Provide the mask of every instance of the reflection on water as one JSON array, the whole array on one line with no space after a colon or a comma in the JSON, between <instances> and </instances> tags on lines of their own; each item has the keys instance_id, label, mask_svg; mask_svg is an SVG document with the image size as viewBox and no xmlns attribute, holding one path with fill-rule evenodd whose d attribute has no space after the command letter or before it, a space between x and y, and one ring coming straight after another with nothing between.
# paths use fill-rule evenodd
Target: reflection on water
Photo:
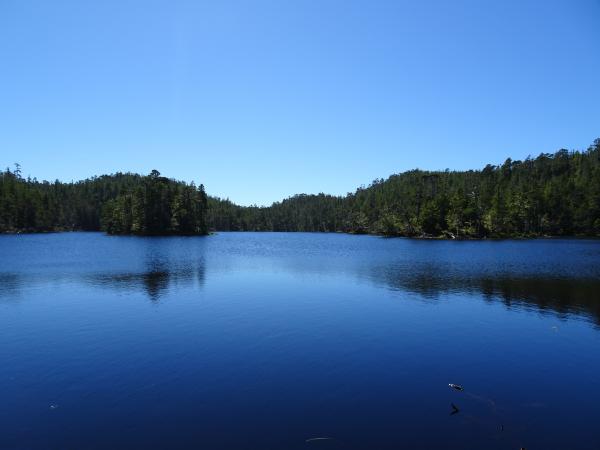
<instances>
[{"instance_id":1,"label":"reflection on water","mask_svg":"<svg viewBox=\"0 0 600 450\"><path fill-rule=\"evenodd\" d=\"M113 238L97 233L70 233L70 234L3 236L0 245L4 245L4 258L0 259L0 300L20 298L26 290L75 283L91 287L108 288L130 293L144 292L152 302L159 300L171 287L202 286L205 281L205 262L203 238L198 238L192 241L188 238L177 239L121 237Z\"/></svg>"},{"instance_id":2,"label":"reflection on water","mask_svg":"<svg viewBox=\"0 0 600 450\"><path fill-rule=\"evenodd\" d=\"M200 262L192 266L169 270L167 265L162 266L150 265L147 271L141 272L121 273L105 272L107 273L67 275L63 274L57 275L36 275L5 273L0 274L0 301L16 300L22 298L24 291L50 283L65 282L79 282L93 287L108 288L130 293L143 292L148 296L149 300L158 301L172 287L196 286L201 287L205 281L205 266Z\"/></svg>"},{"instance_id":3,"label":"reflection on water","mask_svg":"<svg viewBox=\"0 0 600 450\"><path fill-rule=\"evenodd\" d=\"M425 267L414 266L410 269L402 268L379 267L370 271L370 280L381 283L394 290L413 292L429 299L439 299L446 294L467 294L481 297L488 301L501 301L508 307L520 308L525 307L535 308L542 312L553 312L562 316L569 314L580 314L590 318L600 325L600 278L568 278L500 273L493 277L486 268L472 269L466 274L457 270L449 271L443 267L430 264Z\"/></svg>"},{"instance_id":4,"label":"reflection on water","mask_svg":"<svg viewBox=\"0 0 600 450\"><path fill-rule=\"evenodd\" d=\"M4 273L0 272L0 301L5 300L9 301L11 300L15 300L19 297L20 293L20 288L22 287L23 283L22 277L16 274L12 273Z\"/></svg>"},{"instance_id":5,"label":"reflection on water","mask_svg":"<svg viewBox=\"0 0 600 450\"><path fill-rule=\"evenodd\" d=\"M427 242L371 238L363 240L356 236L338 236L311 234L247 234L227 233L207 238L111 238L98 234L75 234L64 246L65 235L25 236L25 248L15 237L3 236L7 256L0 261L0 302L22 298L23 290L59 283L78 283L94 287L131 293L142 292L154 303L172 289L201 288L212 274L250 271L267 273L284 271L293 275L312 274L367 280L372 283L399 292L409 292L430 300L444 300L448 294L462 294L476 296L488 301L499 301L512 308L531 308L560 315L576 314L588 317L600 326L600 241L511 241L491 243L465 243L469 249L449 246L453 243L435 241ZM43 240L50 244L48 248L39 247Z\"/></svg>"},{"instance_id":6,"label":"reflection on water","mask_svg":"<svg viewBox=\"0 0 600 450\"><path fill-rule=\"evenodd\" d=\"M422 241L333 234L225 233L210 237L168 238L111 237L96 233L67 233L47 235L0 236L0 448L207 448L212 450L341 448L346 449L423 449L600 448L600 435L594 420L599 416L600 368L600 241L555 240L466 242ZM447 383L459 383L466 388L460 392L449 389Z\"/></svg>"},{"instance_id":7,"label":"reflection on water","mask_svg":"<svg viewBox=\"0 0 600 450\"><path fill-rule=\"evenodd\" d=\"M158 262L154 260L147 265L147 271L139 273L103 273L91 275L82 280L88 282L92 285L126 291L144 291L150 300L155 301L160 300L161 296L169 290L171 286L176 287L192 286L197 284L199 287L203 286L205 279L205 267L203 261L199 261L194 264L169 270L169 265L164 262Z\"/></svg>"}]
</instances>

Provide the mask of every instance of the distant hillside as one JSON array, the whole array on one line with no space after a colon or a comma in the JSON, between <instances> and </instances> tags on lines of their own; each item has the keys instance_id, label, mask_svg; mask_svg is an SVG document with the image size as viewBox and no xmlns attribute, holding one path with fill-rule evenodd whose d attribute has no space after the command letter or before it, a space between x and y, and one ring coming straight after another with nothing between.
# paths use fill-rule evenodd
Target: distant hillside
<instances>
[{"instance_id":1,"label":"distant hillside","mask_svg":"<svg viewBox=\"0 0 600 450\"><path fill-rule=\"evenodd\" d=\"M239 207L229 202L216 199L209 200L209 226L219 230L328 231L406 236L485 237L577 236L600 236L600 138L585 152L558 151L554 154L541 154L537 158L520 161L507 160L500 166L487 165L483 170L434 172L415 170L391 176L386 180L376 180L370 185L344 197L323 195L298 195L266 207Z\"/></svg>"},{"instance_id":2,"label":"distant hillside","mask_svg":"<svg viewBox=\"0 0 600 450\"><path fill-rule=\"evenodd\" d=\"M267 207L243 207L226 200L206 196L204 188L165 178L155 171L147 176L120 173L97 177L74 183L51 183L22 178L19 169L0 173L0 231L104 230L110 233L159 234L205 234L208 230L227 231L303 231L369 233L399 236L472 238L491 237L579 236L600 236L600 138L589 149L583 152L560 151L520 161L507 160L500 166L487 165L483 170L433 172L415 170L381 179L344 197L325 195L297 195Z\"/></svg>"}]
</instances>

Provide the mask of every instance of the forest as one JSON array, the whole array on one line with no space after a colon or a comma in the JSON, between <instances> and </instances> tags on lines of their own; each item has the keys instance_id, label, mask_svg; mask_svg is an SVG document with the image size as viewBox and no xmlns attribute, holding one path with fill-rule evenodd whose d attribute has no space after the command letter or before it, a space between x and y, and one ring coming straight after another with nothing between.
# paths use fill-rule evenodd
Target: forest
<instances>
[{"instance_id":1,"label":"forest","mask_svg":"<svg viewBox=\"0 0 600 450\"><path fill-rule=\"evenodd\" d=\"M103 230L110 234L164 235L175 234L207 234L207 197L201 184L197 189L194 184L188 184L163 177L155 170L147 176L120 173L96 177L74 183L48 182L22 178L18 164L14 171L6 170L0 176L0 232L96 231Z\"/></svg>"},{"instance_id":2,"label":"forest","mask_svg":"<svg viewBox=\"0 0 600 450\"><path fill-rule=\"evenodd\" d=\"M344 196L299 194L266 207L237 205L229 200L208 196L202 187L162 177L157 170L146 176L128 173L117 173L69 183L40 181L22 177L20 165L0 173L0 232L34 232L75 230L104 231L111 234L161 235L166 234L205 234L211 231L289 231L367 233L394 236L464 238L485 238L555 236L600 236L600 138L584 152L563 150L515 161L508 159L501 165L488 165L480 170L458 171L430 171L414 170L377 180Z\"/></svg>"}]
</instances>

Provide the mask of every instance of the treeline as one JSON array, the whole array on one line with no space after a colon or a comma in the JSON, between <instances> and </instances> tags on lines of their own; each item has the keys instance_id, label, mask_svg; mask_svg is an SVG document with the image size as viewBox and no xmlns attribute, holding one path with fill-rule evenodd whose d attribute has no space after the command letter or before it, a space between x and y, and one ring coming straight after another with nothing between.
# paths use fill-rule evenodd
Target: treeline
<instances>
[{"instance_id":1,"label":"treeline","mask_svg":"<svg viewBox=\"0 0 600 450\"><path fill-rule=\"evenodd\" d=\"M151 235L174 234L207 234L207 198L202 185L198 188L193 185L161 177L159 172L154 171L148 176L126 173L101 176L73 183L50 182L22 177L18 164L13 172L7 169L0 174L0 232L33 232L82 230L87 231L103 230L112 234L136 234Z\"/></svg>"},{"instance_id":2,"label":"treeline","mask_svg":"<svg viewBox=\"0 0 600 450\"><path fill-rule=\"evenodd\" d=\"M600 236L600 138L585 152L561 150L553 154L544 154L518 162L508 159L500 166L487 165L483 170L459 171L428 171L414 170L375 181L370 185L344 197L324 195L298 195L266 207L239 207L226 200L210 199L209 224L216 230L263 231L318 231L381 234L399 236L441 236L458 238L560 236Z\"/></svg>"},{"instance_id":3,"label":"treeline","mask_svg":"<svg viewBox=\"0 0 600 450\"><path fill-rule=\"evenodd\" d=\"M297 195L267 207L243 207L222 199L207 197L203 188L162 177L155 170L148 176L124 174L96 177L76 183L44 182L22 178L20 167L0 173L0 231L104 230L110 233L159 234L203 234L210 230L223 231L298 231L372 233L398 236L493 237L574 236L600 236L600 138L587 151L573 152L565 150L519 161L507 160L500 166L487 165L483 170L459 171L411 171L378 180L344 197L325 195Z\"/></svg>"},{"instance_id":4,"label":"treeline","mask_svg":"<svg viewBox=\"0 0 600 450\"><path fill-rule=\"evenodd\" d=\"M220 231L303 231L308 232L353 231L347 227L348 205L348 199L324 194L312 195L300 194L273 204L268 207L259 207L255 206L243 207L236 205L228 200L209 198L209 225L212 229Z\"/></svg>"},{"instance_id":5,"label":"treeline","mask_svg":"<svg viewBox=\"0 0 600 450\"><path fill-rule=\"evenodd\" d=\"M127 190L105 203L102 210L102 228L110 234L127 234L160 235L175 234L184 235L207 234L206 214L207 210L207 196L202 185L197 189L193 183L189 185L182 182L177 182L161 176L158 171L153 170L150 175L141 179L133 189Z\"/></svg>"}]
</instances>

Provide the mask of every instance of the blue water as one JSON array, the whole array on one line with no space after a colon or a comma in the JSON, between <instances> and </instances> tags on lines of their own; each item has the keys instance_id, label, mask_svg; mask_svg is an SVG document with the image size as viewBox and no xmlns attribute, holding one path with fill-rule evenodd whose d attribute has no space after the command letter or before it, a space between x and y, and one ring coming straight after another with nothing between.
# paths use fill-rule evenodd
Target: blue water
<instances>
[{"instance_id":1,"label":"blue water","mask_svg":"<svg viewBox=\"0 0 600 450\"><path fill-rule=\"evenodd\" d=\"M458 242L410 240L336 234L275 233L222 233L208 237L162 238L112 237L97 233L0 236L0 449L198 448L209 449L600 449L600 241L558 240ZM463 384L463 392L451 390L447 383Z\"/></svg>"}]
</instances>

